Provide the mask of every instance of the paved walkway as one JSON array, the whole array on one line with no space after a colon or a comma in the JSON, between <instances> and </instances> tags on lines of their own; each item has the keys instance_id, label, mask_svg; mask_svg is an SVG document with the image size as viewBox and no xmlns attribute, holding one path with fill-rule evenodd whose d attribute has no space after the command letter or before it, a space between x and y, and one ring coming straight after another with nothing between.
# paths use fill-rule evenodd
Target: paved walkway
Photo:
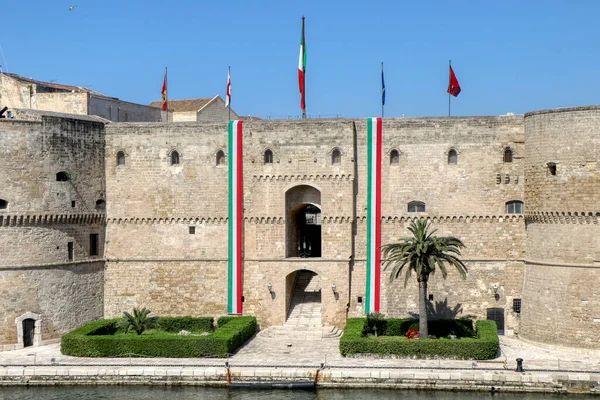
<instances>
[{"instance_id":1,"label":"paved walkway","mask_svg":"<svg viewBox=\"0 0 600 400\"><path fill-rule=\"evenodd\" d=\"M235 354L231 356L229 361L232 366L262 366L266 367L291 366L318 367L322 363L333 368L371 368L376 367L473 369L473 362L466 360L431 359L427 360L399 359L369 357L347 358L340 355L338 349L339 337L327 337L317 338L313 336L310 340L276 335L272 338L267 330L257 335L247 343ZM506 369L513 370L516 365L515 358L523 358L525 370L584 371L600 373L600 352L554 347L546 347L525 342L516 338L500 337L502 356L494 360L477 362L475 369L505 369L504 364L506 360ZM63 364L88 365L130 365L181 366L192 365L223 366L226 360L213 358L193 359L149 358L81 358L62 355L58 343L16 350L0 352L0 365L59 365Z\"/></svg>"},{"instance_id":2,"label":"paved walkway","mask_svg":"<svg viewBox=\"0 0 600 400\"><path fill-rule=\"evenodd\" d=\"M399 389L463 390L497 392L600 393L600 355L596 352L544 347L527 343L514 338L501 337L502 356L493 361L476 361L431 359L425 360L378 358L374 357L344 358L338 352L339 337L319 333L320 328L316 328L316 334L307 335L297 331L287 332L275 326L258 334L229 359L229 369L223 359L111 358L80 358L60 355L59 343L10 351L0 352L0 385L121 384L174 385L267 385L288 387L292 381L307 385L346 387L385 387ZM523 358L525 372L515 372L515 358Z\"/></svg>"}]
</instances>

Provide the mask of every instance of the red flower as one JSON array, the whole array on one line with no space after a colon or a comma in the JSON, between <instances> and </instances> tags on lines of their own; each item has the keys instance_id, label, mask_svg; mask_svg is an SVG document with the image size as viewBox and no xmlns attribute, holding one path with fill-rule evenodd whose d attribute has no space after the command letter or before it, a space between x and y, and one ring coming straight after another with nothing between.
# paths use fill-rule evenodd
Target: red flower
<instances>
[{"instance_id":1,"label":"red flower","mask_svg":"<svg viewBox=\"0 0 600 400\"><path fill-rule=\"evenodd\" d=\"M407 331L406 336L408 339L419 338L420 336L419 330L416 328L412 328Z\"/></svg>"}]
</instances>

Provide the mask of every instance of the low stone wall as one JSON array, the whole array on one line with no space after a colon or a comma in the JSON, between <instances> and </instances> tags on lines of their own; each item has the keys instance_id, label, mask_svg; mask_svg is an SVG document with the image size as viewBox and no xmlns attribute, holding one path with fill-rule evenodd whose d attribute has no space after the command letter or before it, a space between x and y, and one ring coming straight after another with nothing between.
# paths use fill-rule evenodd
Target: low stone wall
<instances>
[{"instance_id":1,"label":"low stone wall","mask_svg":"<svg viewBox=\"0 0 600 400\"><path fill-rule=\"evenodd\" d=\"M0 367L0 386L17 385L49 385L128 384L223 386L239 383L247 383L316 382L316 387L371 387L397 389L412 389L499 392L577 393L600 394L600 371L592 373L576 372L553 372L535 371L520 373L504 369L474 370L370 368L353 368L259 367L232 367L228 370L223 366L185 366L174 367L152 366L118 366L66 366L40 365L38 366L8 366Z\"/></svg>"}]
</instances>

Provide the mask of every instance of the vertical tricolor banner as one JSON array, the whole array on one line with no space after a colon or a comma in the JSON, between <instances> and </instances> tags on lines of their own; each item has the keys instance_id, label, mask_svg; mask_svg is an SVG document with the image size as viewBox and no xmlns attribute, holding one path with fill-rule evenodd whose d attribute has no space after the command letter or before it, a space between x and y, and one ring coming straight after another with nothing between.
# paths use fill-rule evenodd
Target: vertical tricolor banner
<instances>
[{"instance_id":1,"label":"vertical tricolor banner","mask_svg":"<svg viewBox=\"0 0 600 400\"><path fill-rule=\"evenodd\" d=\"M242 232L243 188L242 173L243 171L242 152L243 135L242 130L242 121L236 120L230 120L228 127L229 177L229 220L228 243L228 314L242 314Z\"/></svg>"},{"instance_id":2,"label":"vertical tricolor banner","mask_svg":"<svg viewBox=\"0 0 600 400\"><path fill-rule=\"evenodd\" d=\"M366 294L365 313L379 312L380 308L380 272L381 254L380 250L381 240L381 177L382 155L382 118L368 118L367 123L368 139L367 143L368 153L368 177L367 200L367 260L366 283Z\"/></svg>"}]
</instances>

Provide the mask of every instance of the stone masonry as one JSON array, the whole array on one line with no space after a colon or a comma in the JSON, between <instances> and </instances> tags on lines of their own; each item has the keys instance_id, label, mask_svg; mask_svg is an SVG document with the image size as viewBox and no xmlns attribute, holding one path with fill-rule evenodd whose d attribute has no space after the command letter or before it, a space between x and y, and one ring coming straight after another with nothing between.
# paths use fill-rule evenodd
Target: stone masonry
<instances>
[{"instance_id":1,"label":"stone masonry","mask_svg":"<svg viewBox=\"0 0 600 400\"><path fill-rule=\"evenodd\" d=\"M466 245L463 255L470 272L464 281L451 269L447 281L435 274L430 281L431 303L440 315L472 316L479 319L501 316L505 333L552 344L600 348L600 299L596 292L600 280L599 203L600 183L600 106L534 112L524 116L405 118L390 118L383 121L382 207L382 243L391 243L408 235L407 227L416 217L431 221L439 234L460 237ZM136 306L151 308L158 315L224 315L227 311L228 153L226 123L114 123L78 122L67 117L44 117L39 121L0 121L0 136L3 152L0 197L9 205L0 211L0 253L8 271L0 270L5 295L19 300L22 289L10 287L21 267L57 274L77 270L65 258L65 241L75 242L75 260L100 261L86 267L92 275L78 274L84 300L77 299L81 322L102 316L115 317ZM298 270L309 270L319 275L322 323L342 328L347 318L364 315L366 243L367 138L365 120L338 119L328 120L244 121L244 181L243 314L257 316L262 328L286 322ZM390 282L387 271L382 271L382 313L400 318L419 312L416 279L404 287L402 281ZM317 257L299 258L304 234L299 234L299 215L310 206L320 214L307 240L321 251ZM26 312L41 313L34 300L22 299L22 306L0 321L0 343L15 343L14 318ZM45 314L44 321L54 318L56 336L73 326L67 317ZM88 256L88 236L97 231L100 236L99 256ZM64 183L52 179L63 169L74 178ZM44 280L36 280L38 293L47 293ZM415 212L408 204L422 203L426 210ZM52 150L46 153L35 150L47 142ZM97 200L105 200L106 210L96 207ZM73 200L86 210L70 209ZM51 262L56 271L43 267ZM103 264L103 272L92 268Z\"/></svg>"}]
</instances>

